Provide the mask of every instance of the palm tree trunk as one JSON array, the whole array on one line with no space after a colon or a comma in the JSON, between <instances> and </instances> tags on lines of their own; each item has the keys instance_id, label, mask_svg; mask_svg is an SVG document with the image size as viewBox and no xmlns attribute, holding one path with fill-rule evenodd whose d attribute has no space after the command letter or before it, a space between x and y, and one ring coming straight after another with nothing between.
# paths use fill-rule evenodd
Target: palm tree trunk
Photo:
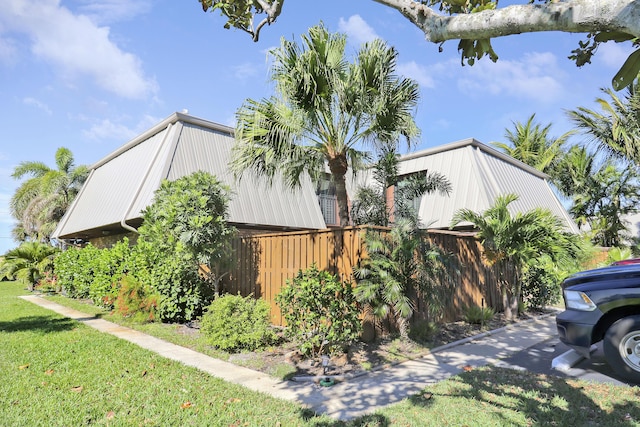
<instances>
[{"instance_id":1,"label":"palm tree trunk","mask_svg":"<svg viewBox=\"0 0 640 427\"><path fill-rule=\"evenodd\" d=\"M328 160L328 164L336 190L336 197L338 208L341 227L346 227L350 225L350 218L345 176L348 168L347 160L345 155L339 155Z\"/></svg>"}]
</instances>

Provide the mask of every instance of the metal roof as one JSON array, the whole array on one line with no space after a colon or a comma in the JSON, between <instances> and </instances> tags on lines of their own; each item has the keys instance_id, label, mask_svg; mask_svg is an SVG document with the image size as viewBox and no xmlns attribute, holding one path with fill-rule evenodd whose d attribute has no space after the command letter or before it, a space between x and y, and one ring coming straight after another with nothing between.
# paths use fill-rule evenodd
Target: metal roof
<instances>
[{"instance_id":1,"label":"metal roof","mask_svg":"<svg viewBox=\"0 0 640 427\"><path fill-rule=\"evenodd\" d=\"M247 224L257 227L285 227L295 229L321 229L326 228L312 182L309 178L303 179L301 187L296 190L290 190L276 177L271 187L251 174L246 174L240 182L236 182L228 168L231 148L234 143L233 129L228 127L180 113L174 113L156 126L123 146L92 166L88 179L53 234L54 238L80 238L107 228L124 230L127 222L140 219L142 210L152 202L154 193L164 178L174 180L199 170L206 171L216 176L231 188L232 196L229 208L229 222L236 224Z\"/></svg>"},{"instance_id":2,"label":"metal roof","mask_svg":"<svg viewBox=\"0 0 640 427\"><path fill-rule=\"evenodd\" d=\"M477 212L482 212L488 209L498 196L515 192L520 198L510 205L510 213L525 212L535 208L545 208L561 219L568 230L578 233L578 228L553 192L547 180L548 176L533 168L481 143L473 138L402 156L400 162L400 175L421 171L439 172L448 178L452 185L452 192L448 197L432 194L423 196L420 204L419 215L423 224L430 228L448 228L455 213L460 209L465 208Z\"/></svg>"}]
</instances>

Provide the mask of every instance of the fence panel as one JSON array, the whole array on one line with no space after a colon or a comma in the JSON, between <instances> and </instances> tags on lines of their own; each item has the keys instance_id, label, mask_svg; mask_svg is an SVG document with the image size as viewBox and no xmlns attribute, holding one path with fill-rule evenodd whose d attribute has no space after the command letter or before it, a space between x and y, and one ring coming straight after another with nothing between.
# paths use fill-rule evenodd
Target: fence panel
<instances>
[{"instance_id":1,"label":"fence panel","mask_svg":"<svg viewBox=\"0 0 640 427\"><path fill-rule=\"evenodd\" d=\"M353 270L365 253L361 236L365 228L353 227L303 232L266 234L240 237L234 240L233 246L236 256L237 262L231 273L225 280L224 289L229 293L247 295L252 294L270 303L272 324L283 325L283 319L274 298L288 280L294 277L299 270L308 268L314 263L321 269L337 275L342 281L353 281ZM458 257L459 274L455 276L456 291L449 305L445 310L444 321L458 320L466 307L473 304L489 306L501 310L501 298L496 283L500 272L483 261L481 246L471 233L462 233L442 231L428 233L428 240ZM423 303L417 307L416 318L425 317L425 308Z\"/></svg>"}]
</instances>

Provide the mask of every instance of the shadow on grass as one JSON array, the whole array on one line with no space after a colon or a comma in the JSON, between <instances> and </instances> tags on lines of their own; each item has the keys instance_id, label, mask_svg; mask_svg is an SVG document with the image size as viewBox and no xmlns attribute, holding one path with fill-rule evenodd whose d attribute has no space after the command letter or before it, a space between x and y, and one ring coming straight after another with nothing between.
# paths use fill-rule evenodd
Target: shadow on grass
<instances>
[{"instance_id":1,"label":"shadow on grass","mask_svg":"<svg viewBox=\"0 0 640 427\"><path fill-rule=\"evenodd\" d=\"M580 425L607 426L629 425L640 420L640 406L637 389L590 382L583 382L573 379L531 373L496 367L489 367L463 373L450 379L448 388L432 388L433 392L426 390L421 394L412 397L410 401L416 408L430 406L432 401L448 399L453 400L464 399L469 402L480 402L493 408L494 416L501 419L497 423L513 423L512 415L518 413L524 415L528 421L540 425Z\"/></svg>"},{"instance_id":2,"label":"shadow on grass","mask_svg":"<svg viewBox=\"0 0 640 427\"><path fill-rule=\"evenodd\" d=\"M316 427L383 427L387 427L391 425L389 420L383 415L378 414L366 415L348 422L340 421L321 421L313 420L315 414L310 410L304 410L301 415L301 418L311 426Z\"/></svg>"},{"instance_id":3,"label":"shadow on grass","mask_svg":"<svg viewBox=\"0 0 640 427\"><path fill-rule=\"evenodd\" d=\"M32 331L46 333L58 332L71 330L77 326L77 324L74 320L67 318L62 318L52 315L50 316L29 316L21 317L9 322L0 322L0 331L5 332L17 332Z\"/></svg>"}]
</instances>

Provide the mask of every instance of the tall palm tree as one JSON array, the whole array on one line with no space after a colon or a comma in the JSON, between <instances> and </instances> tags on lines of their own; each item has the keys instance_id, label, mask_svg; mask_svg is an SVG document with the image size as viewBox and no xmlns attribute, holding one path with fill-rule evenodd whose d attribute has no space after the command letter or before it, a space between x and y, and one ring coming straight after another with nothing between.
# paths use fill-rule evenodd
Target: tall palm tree
<instances>
[{"instance_id":1,"label":"tall palm tree","mask_svg":"<svg viewBox=\"0 0 640 427\"><path fill-rule=\"evenodd\" d=\"M48 272L52 271L53 267L53 258L60 250L48 244L37 242L25 242L18 247L11 250L4 254L0 262L0 277L5 277L11 280L16 279L27 287L31 291L39 280Z\"/></svg>"},{"instance_id":2,"label":"tall palm tree","mask_svg":"<svg viewBox=\"0 0 640 427\"><path fill-rule=\"evenodd\" d=\"M74 156L69 149L62 147L55 152L56 169L52 169L42 162L26 161L19 164L14 170L12 177L16 179L21 179L26 176L31 176L19 186L12 198L10 203L11 213L19 223L14 230L14 236L22 240L32 239L33 240L46 241L55 228L89 174L87 166L74 166Z\"/></svg>"},{"instance_id":3,"label":"tall palm tree","mask_svg":"<svg viewBox=\"0 0 640 427\"><path fill-rule=\"evenodd\" d=\"M511 284L507 283L506 279L502 278L500 285L505 313L505 317L510 318L517 315L521 292L521 280L523 272L531 261L545 255L550 256L553 260L568 256L574 256L578 251L577 236L564 232L561 221L548 210L538 208L526 212L513 215L509 212L509 204L517 200L518 196L513 193L497 197L493 205L481 214L468 209L462 209L456 212L452 220L451 228L462 222L470 222L477 230L477 236L484 249L484 255L489 263L503 267L512 266L515 271L515 278Z\"/></svg>"},{"instance_id":4,"label":"tall palm tree","mask_svg":"<svg viewBox=\"0 0 640 427\"><path fill-rule=\"evenodd\" d=\"M275 83L277 95L259 101L248 99L237 112L236 145L233 151L232 168L239 177L245 170L250 169L271 181L277 173L282 173L286 184L291 187L299 185L303 172L308 172L315 180L328 167L335 185L341 226L347 226L350 219L345 177L349 167L355 172L363 167L367 154L361 150L363 145L377 146L395 144L404 136L409 146L420 133L412 116L419 97L418 83L410 79L398 77L395 73L398 52L379 39L361 46L354 63L349 63L345 58L346 35L332 34L321 24L309 29L301 45L282 39L281 46L271 52L273 56L272 78Z\"/></svg>"},{"instance_id":5,"label":"tall palm tree","mask_svg":"<svg viewBox=\"0 0 640 427\"><path fill-rule=\"evenodd\" d=\"M640 84L636 83L635 85L629 86L624 96L620 97L611 89L600 89L611 99L597 98L596 102L600 105L601 113L584 107L568 112L569 117L579 129L589 136L600 152L604 152L608 157L618 160L623 160L638 167L640 163Z\"/></svg>"},{"instance_id":6,"label":"tall palm tree","mask_svg":"<svg viewBox=\"0 0 640 427\"><path fill-rule=\"evenodd\" d=\"M574 146L569 151L558 169L562 172L557 187L561 192L571 200L571 206L569 210L578 226L589 231L592 243L608 247L621 245L630 237L627 227L628 223L624 218L628 215L638 212L640 205L640 177L636 168L621 168L619 164L609 157L600 162L583 147Z\"/></svg>"},{"instance_id":7,"label":"tall palm tree","mask_svg":"<svg viewBox=\"0 0 640 427\"><path fill-rule=\"evenodd\" d=\"M508 155L544 173L548 174L554 178L554 171L555 167L561 159L564 153L563 149L568 139L574 132L572 131L567 132L557 138L552 137L549 135L551 124L542 127L540 123L535 123L535 114L532 114L525 124L518 122L513 122L514 130L505 129L505 137L508 143L498 142L493 142L490 144L499 149Z\"/></svg>"}]
</instances>

